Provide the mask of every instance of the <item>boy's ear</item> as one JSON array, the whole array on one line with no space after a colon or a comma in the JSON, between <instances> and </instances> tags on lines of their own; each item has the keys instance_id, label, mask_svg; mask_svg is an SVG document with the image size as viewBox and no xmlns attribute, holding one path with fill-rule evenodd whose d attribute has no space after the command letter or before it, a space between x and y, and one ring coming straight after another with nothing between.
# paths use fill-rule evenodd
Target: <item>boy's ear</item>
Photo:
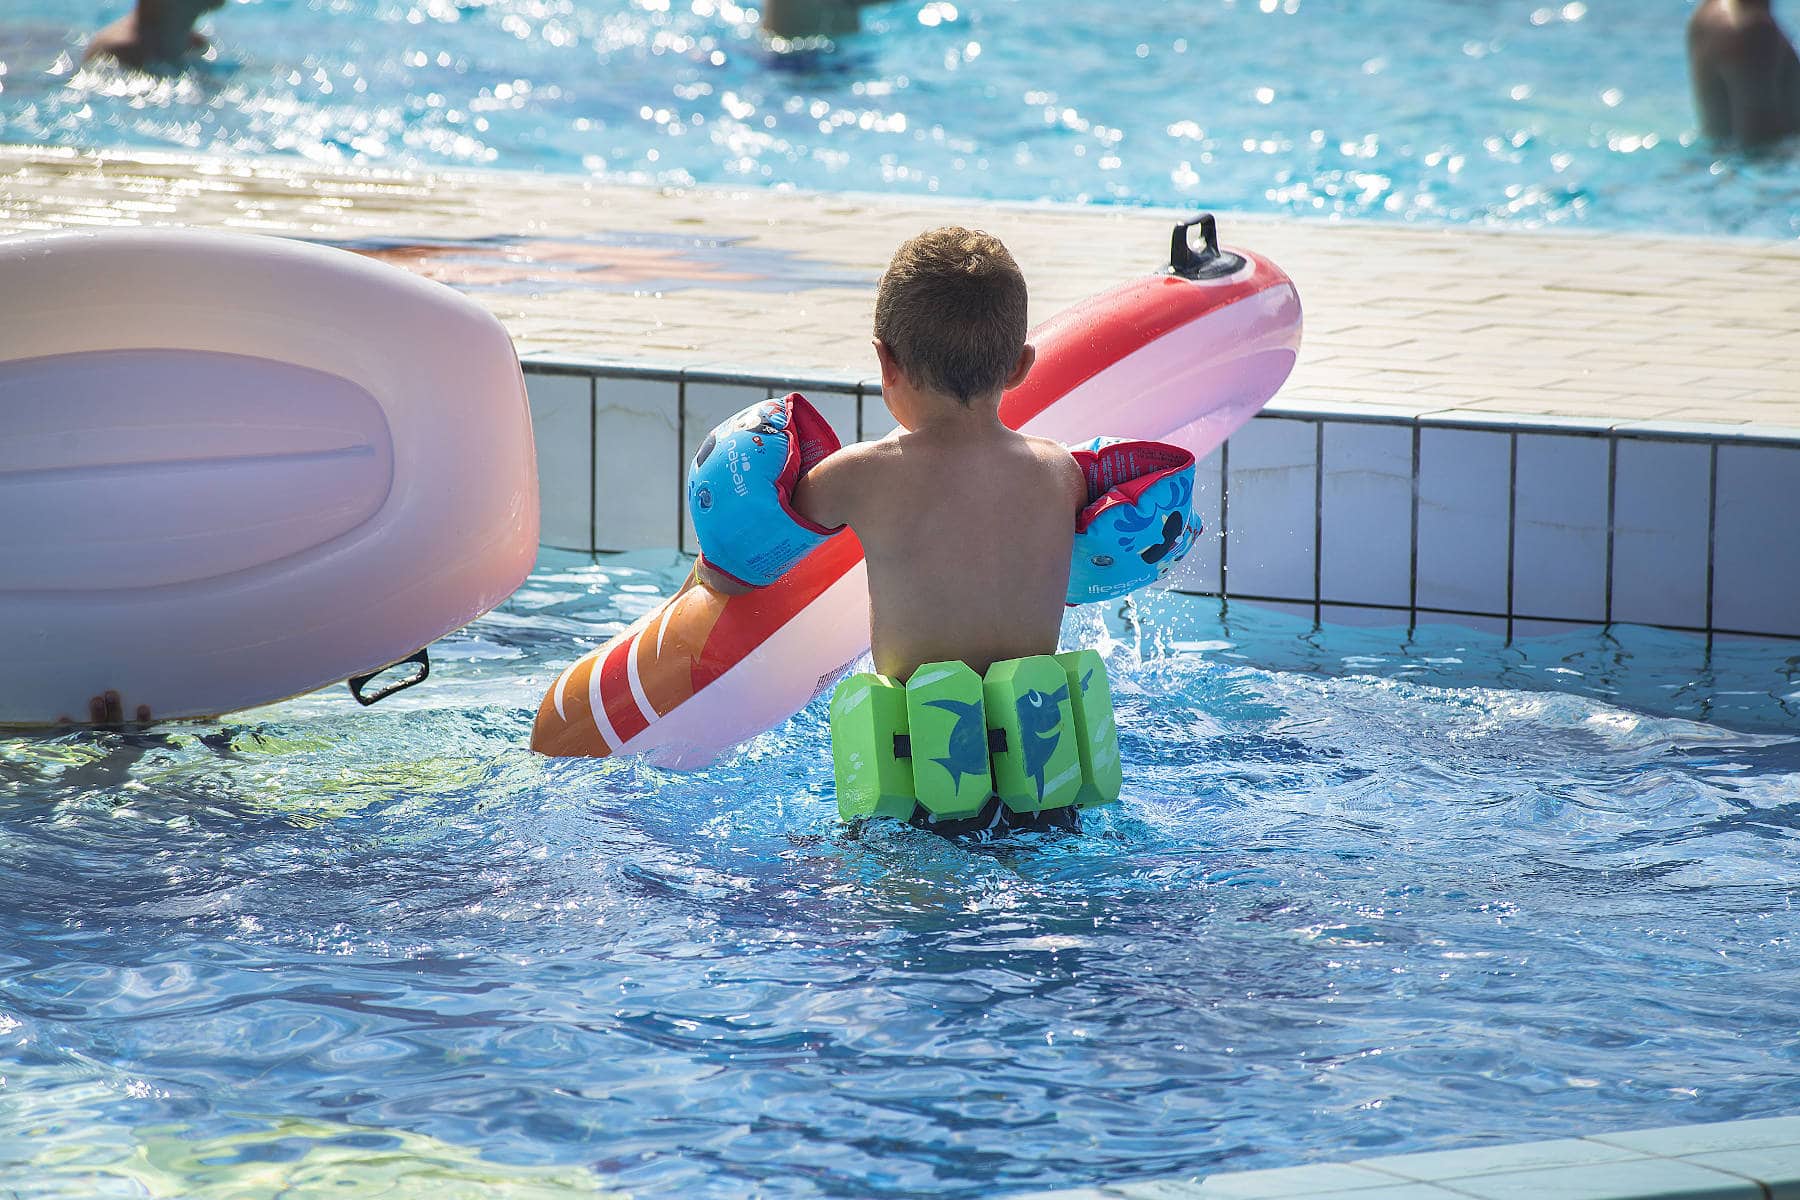
<instances>
[{"instance_id":1,"label":"boy's ear","mask_svg":"<svg viewBox=\"0 0 1800 1200\"><path fill-rule=\"evenodd\" d=\"M1027 343L1022 347L1019 357L1011 374L1003 386L1003 390L1012 390L1018 386L1024 381L1035 362L1036 350L1032 344Z\"/></svg>"},{"instance_id":2,"label":"boy's ear","mask_svg":"<svg viewBox=\"0 0 1800 1200\"><path fill-rule=\"evenodd\" d=\"M877 355L884 390L892 390L893 385L904 378L904 373L888 346L879 338L873 338L872 343Z\"/></svg>"}]
</instances>

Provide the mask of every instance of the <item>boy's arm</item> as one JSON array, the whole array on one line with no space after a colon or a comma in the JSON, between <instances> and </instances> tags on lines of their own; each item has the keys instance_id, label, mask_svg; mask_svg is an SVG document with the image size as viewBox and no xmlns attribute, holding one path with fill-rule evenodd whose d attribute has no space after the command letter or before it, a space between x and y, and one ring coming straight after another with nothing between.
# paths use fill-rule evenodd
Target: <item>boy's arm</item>
<instances>
[{"instance_id":1,"label":"boy's arm","mask_svg":"<svg viewBox=\"0 0 1800 1200\"><path fill-rule=\"evenodd\" d=\"M1086 476L1080 465L1066 446L1057 445L1061 481L1069 508L1072 524L1089 502L1090 498Z\"/></svg>"},{"instance_id":2,"label":"boy's arm","mask_svg":"<svg viewBox=\"0 0 1800 1200\"><path fill-rule=\"evenodd\" d=\"M1060 495L1059 506L1067 509L1072 524L1091 500L1086 475L1070 447L1053 439L1032 436L1030 439L1041 456L1055 471Z\"/></svg>"},{"instance_id":3,"label":"boy's arm","mask_svg":"<svg viewBox=\"0 0 1800 1200\"><path fill-rule=\"evenodd\" d=\"M822 460L801 477L795 487L792 502L796 511L812 523L829 528L857 524L869 501L869 467L876 452L873 443L859 443L844 448Z\"/></svg>"},{"instance_id":4,"label":"boy's arm","mask_svg":"<svg viewBox=\"0 0 1800 1200\"><path fill-rule=\"evenodd\" d=\"M854 525L867 508L868 492L867 467L872 446L865 443L846 447L831 454L812 467L795 484L790 504L799 515L816 525L832 530L847 524ZM742 594L756 589L721 573L702 557L696 560L694 573L712 589L726 595Z\"/></svg>"}]
</instances>

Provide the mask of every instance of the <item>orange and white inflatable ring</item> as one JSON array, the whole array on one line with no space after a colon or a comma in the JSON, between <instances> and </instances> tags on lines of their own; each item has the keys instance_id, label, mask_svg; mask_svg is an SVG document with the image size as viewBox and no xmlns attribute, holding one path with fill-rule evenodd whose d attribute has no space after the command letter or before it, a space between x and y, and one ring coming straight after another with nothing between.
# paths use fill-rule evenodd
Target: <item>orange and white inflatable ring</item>
<instances>
[{"instance_id":1,"label":"orange and white inflatable ring","mask_svg":"<svg viewBox=\"0 0 1800 1200\"><path fill-rule=\"evenodd\" d=\"M532 738L532 749L557 757L643 753L659 765L686 768L705 766L727 749L791 716L834 682L869 645L869 603L861 547L847 530L830 539L773 585L743 595L723 596L693 578L654 612L562 672L541 701ZM1209 217L1177 226L1169 272L1123 284L1069 308L1033 332L1038 361L1024 383L1002 399L1001 416L1013 428L1071 443L1103 434L1173 442L1204 458L1257 412L1287 379L1302 335L1300 302L1290 278L1270 261L1247 251L1219 252ZM1198 256L1188 247L1188 228L1202 225L1208 247Z\"/></svg>"}]
</instances>

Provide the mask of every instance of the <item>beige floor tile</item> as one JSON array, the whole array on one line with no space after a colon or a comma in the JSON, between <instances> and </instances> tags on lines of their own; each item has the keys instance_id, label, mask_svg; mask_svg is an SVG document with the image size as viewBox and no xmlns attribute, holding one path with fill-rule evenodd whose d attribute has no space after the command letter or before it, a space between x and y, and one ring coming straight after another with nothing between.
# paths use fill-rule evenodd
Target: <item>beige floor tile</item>
<instances>
[{"instance_id":1,"label":"beige floor tile","mask_svg":"<svg viewBox=\"0 0 1800 1200\"><path fill-rule=\"evenodd\" d=\"M593 353L614 357L854 374L872 372L867 343L875 281L892 246L920 228L951 222L978 224L1008 240L1032 284L1034 320L1152 266L1166 244L1171 212L724 189L633 189L572 177L424 170L398 173L326 168L299 162L0 146L0 234L126 225L187 224L340 240L381 236L461 239L524 234L560 239L612 232L727 237L739 248L787 254L846 277L848 287L747 291L712 285L658 293L539 290L475 293L507 323L521 349ZM1695 256L1693 239L1453 228L1428 229L1221 214L1224 242L1259 248L1294 277L1306 308L1307 346L1284 398L1418 411L1425 402L1478 412L1541 412L1628 420L1675 414L1686 420L1796 422L1800 414L1800 244L1717 239Z\"/></svg>"}]
</instances>

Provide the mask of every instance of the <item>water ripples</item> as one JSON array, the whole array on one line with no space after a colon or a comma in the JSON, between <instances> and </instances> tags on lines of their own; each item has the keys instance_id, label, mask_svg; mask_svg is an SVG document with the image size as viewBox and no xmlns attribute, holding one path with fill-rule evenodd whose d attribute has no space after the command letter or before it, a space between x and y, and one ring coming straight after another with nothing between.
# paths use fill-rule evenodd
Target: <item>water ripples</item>
<instances>
[{"instance_id":1,"label":"water ripples","mask_svg":"<svg viewBox=\"0 0 1800 1200\"><path fill-rule=\"evenodd\" d=\"M94 11L85 0L28 0L0 34L0 138L78 146L146 145L394 166L438 164L574 171L675 186L701 183L1212 207L1339 218L1540 226L1561 224L1791 238L1800 234L1800 154L1792 145L1754 154L1725 153L1698 138L1681 38L1688 5L1438 6L1427 21L1403 19L1373 0L1310 0L1297 4L1223 0L1150 6L1107 0L1066 21L1018 0L895 2L868 9L865 32L831 42L771 43L757 32L755 10L722 0L624 0L578 5L569 0L246 0L211 18L216 50L182 77L159 79L75 66Z\"/></svg>"},{"instance_id":2,"label":"water ripples","mask_svg":"<svg viewBox=\"0 0 1800 1200\"><path fill-rule=\"evenodd\" d=\"M218 724L0 740L0 1166L24 1195L219 1194L325 1182L409 1194L558 1195L572 1188L712 1195L955 1196L1787 1111L1796 1105L1790 864L1800 823L1800 739L1785 717L1748 732L1620 701L1636 677L1594 670L1599 637L1540 661L1583 664L1590 695L1453 679L1446 672L1530 677L1518 652L1455 635L1382 646L1366 631L1290 629L1274 618L1165 599L1138 613L1143 630L1086 617L1072 635L1107 646L1131 771L1124 804L1089 818L1087 831L963 846L890 824L847 833L833 817L824 712L816 706L707 772L680 775L635 762L542 762L523 749L535 700L564 661L678 579L682 562L646 555L593 565L551 554L513 603L450 641L430 685L362 713L342 695L314 695ZM1645 654L1635 666L1655 697L1668 662ZM1160 638L1214 648L1166 654ZM1350 655L1365 673L1329 672Z\"/></svg>"}]
</instances>

